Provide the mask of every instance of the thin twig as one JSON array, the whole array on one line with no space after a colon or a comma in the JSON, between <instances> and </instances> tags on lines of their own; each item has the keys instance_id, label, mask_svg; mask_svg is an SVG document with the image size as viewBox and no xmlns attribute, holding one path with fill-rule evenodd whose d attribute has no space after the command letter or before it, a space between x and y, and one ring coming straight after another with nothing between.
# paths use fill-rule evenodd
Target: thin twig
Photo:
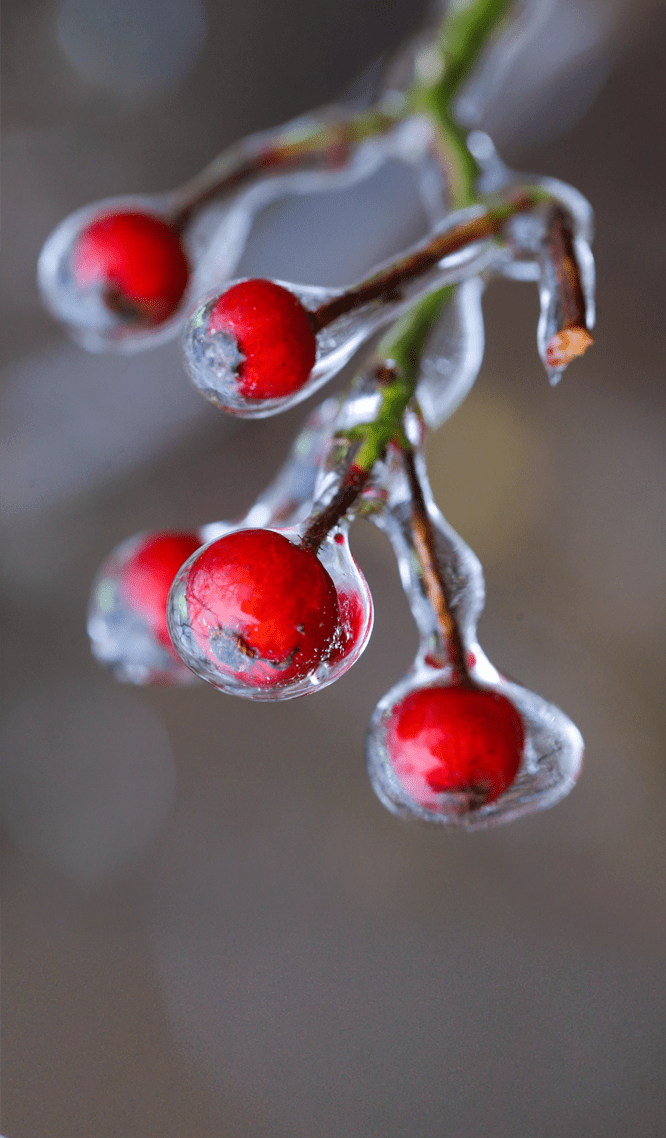
<instances>
[{"instance_id":1,"label":"thin twig","mask_svg":"<svg viewBox=\"0 0 666 1138\"><path fill-rule=\"evenodd\" d=\"M426 272L444 258L473 243L497 235L508 218L517 212L525 212L533 208L535 202L527 193L521 195L469 221L463 222L446 231L408 256L398 261L384 271L326 302L309 314L316 333L339 317L373 300L381 298L391 300L400 299L400 290L403 285Z\"/></svg>"},{"instance_id":2,"label":"thin twig","mask_svg":"<svg viewBox=\"0 0 666 1138\"><path fill-rule=\"evenodd\" d=\"M369 136L388 133L400 120L400 116L383 113L371 108L369 112L332 122L324 122L307 137L294 137L289 128L257 151L239 159L238 165L220 176L213 173L219 160L211 164L208 185L206 171L195 180L193 192L187 201L178 209L172 220L172 226L181 233L201 208L216 198L238 188L252 179L272 173L287 172L294 169L304 170L333 169L343 167L349 160L354 146Z\"/></svg>"},{"instance_id":3,"label":"thin twig","mask_svg":"<svg viewBox=\"0 0 666 1138\"><path fill-rule=\"evenodd\" d=\"M426 593L435 613L440 634L447 648L448 656L459 684L464 687L475 687L467 667L465 650L457 624L451 612L449 592L440 567L436 553L434 532L416 469L413 449L403 448L403 459L410 485L412 504L412 529L414 544L421 566Z\"/></svg>"},{"instance_id":4,"label":"thin twig","mask_svg":"<svg viewBox=\"0 0 666 1138\"><path fill-rule=\"evenodd\" d=\"M334 497L327 507L311 521L300 542L302 547L316 554L327 535L342 519L362 491L370 475L370 470L361 468L352 463Z\"/></svg>"},{"instance_id":5,"label":"thin twig","mask_svg":"<svg viewBox=\"0 0 666 1138\"><path fill-rule=\"evenodd\" d=\"M550 367L561 368L582 354L594 343L593 338L587 326L585 297L583 290L580 271L575 252L573 234L564 210L557 206L552 212L547 241L547 252L555 274L562 317L561 326L551 338L546 349L546 360Z\"/></svg>"}]
</instances>

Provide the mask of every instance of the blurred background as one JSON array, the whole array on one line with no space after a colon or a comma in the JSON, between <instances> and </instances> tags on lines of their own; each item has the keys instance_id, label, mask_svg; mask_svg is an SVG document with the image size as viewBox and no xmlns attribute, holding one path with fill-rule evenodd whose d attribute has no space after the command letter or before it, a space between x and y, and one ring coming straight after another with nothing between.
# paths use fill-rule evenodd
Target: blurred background
<instances>
[{"instance_id":1,"label":"blurred background","mask_svg":"<svg viewBox=\"0 0 666 1138\"><path fill-rule=\"evenodd\" d=\"M551 391L535 350L535 287L498 281L486 293L487 351L479 382L465 404L429 442L431 479L440 508L484 562L488 593L479 638L496 665L564 708L586 736L587 762L579 787L554 811L473 837L401 823L377 803L365 776L362 745L371 709L411 662L416 639L388 546L372 527L356 526L352 546L375 594L376 628L364 658L343 680L314 698L271 706L225 697L208 688L139 690L118 686L90 658L84 619L91 579L111 547L134 531L195 526L245 511L281 462L306 409L255 423L233 422L203 403L184 378L176 345L127 358L86 355L43 313L35 286L35 260L49 231L71 210L100 197L176 187L235 139L337 97L377 58L417 27L425 5L404 0L246 0L5 0L2 273L3 694L4 1132L7 1138L402 1138L655 1137L666 1129L666 826L664 419L666 415L661 272L665 236L663 132L666 13L660 4L623 0L555 0L489 96L484 123L512 165L574 183L597 211L598 345ZM259 219L238 275L266 274L303 282L342 285L423 232L426 223L408 170L392 165L352 190L273 205Z\"/></svg>"}]
</instances>

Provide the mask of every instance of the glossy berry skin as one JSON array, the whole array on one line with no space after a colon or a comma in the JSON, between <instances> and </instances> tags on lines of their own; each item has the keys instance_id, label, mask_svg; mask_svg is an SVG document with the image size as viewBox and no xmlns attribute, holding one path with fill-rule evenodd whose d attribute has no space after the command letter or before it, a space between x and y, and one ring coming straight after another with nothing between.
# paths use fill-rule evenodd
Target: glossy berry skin
<instances>
[{"instance_id":1,"label":"glossy berry skin","mask_svg":"<svg viewBox=\"0 0 666 1138\"><path fill-rule=\"evenodd\" d=\"M392 766L401 785L410 797L426 809L439 811L441 793L466 793L469 797L469 808L476 809L498 798L514 781L520 764L524 746L524 728L520 715L509 700L497 692L459 687L434 686L413 691L396 705L387 724L386 742Z\"/></svg>"},{"instance_id":2,"label":"glossy berry skin","mask_svg":"<svg viewBox=\"0 0 666 1138\"><path fill-rule=\"evenodd\" d=\"M129 320L149 325L162 323L172 315L180 303L189 280L189 268L179 235L173 227L159 217L137 212L109 214L100 218L81 232L74 246L72 254L72 273L79 287L102 286L105 303L113 311Z\"/></svg>"},{"instance_id":3,"label":"glossy berry skin","mask_svg":"<svg viewBox=\"0 0 666 1138\"><path fill-rule=\"evenodd\" d=\"M284 685L310 675L330 655L339 638L340 614L334 583L314 553L297 546L281 533L258 529L232 532L205 548L189 569L185 593L188 621L194 639L217 670L251 687Z\"/></svg>"},{"instance_id":4,"label":"glossy berry skin","mask_svg":"<svg viewBox=\"0 0 666 1138\"><path fill-rule=\"evenodd\" d=\"M182 565L202 544L199 538L195 533L161 532L150 536L141 544L123 568L119 584L121 597L130 608L142 617L157 640L164 646L172 650L166 619L166 607L168 595L175 576Z\"/></svg>"},{"instance_id":5,"label":"glossy berry skin","mask_svg":"<svg viewBox=\"0 0 666 1138\"><path fill-rule=\"evenodd\" d=\"M316 338L311 320L305 308L293 293L269 280L253 279L235 284L221 296L211 311L207 333L228 337L228 359L236 378L237 390L245 399L257 400L289 396L302 388L309 376L316 359Z\"/></svg>"}]
</instances>

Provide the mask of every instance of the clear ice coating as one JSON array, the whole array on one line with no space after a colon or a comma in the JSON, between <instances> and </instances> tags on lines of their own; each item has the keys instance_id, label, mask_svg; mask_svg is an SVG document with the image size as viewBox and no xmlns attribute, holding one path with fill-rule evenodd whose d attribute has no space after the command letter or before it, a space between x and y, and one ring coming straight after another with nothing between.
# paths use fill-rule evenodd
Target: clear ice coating
<instances>
[{"instance_id":1,"label":"clear ice coating","mask_svg":"<svg viewBox=\"0 0 666 1138\"><path fill-rule=\"evenodd\" d=\"M548 255L548 223L554 206L563 210L572 234L574 254L578 265L584 302L585 327L591 332L595 322L595 269L591 246L594 228L594 217L591 205L577 189L555 178L531 176L511 171L500 159L491 140L484 132L474 131L468 137L468 143L482 171L478 186L481 192L490 193L536 189L543 193L544 199L540 207L526 213L518 213L506 223L505 232L513 254L498 267L500 274L514 280L539 282L540 316L537 329L537 344L540 356L551 384L557 384L567 364L554 366L548 357L548 347L553 336L564 328L561 297L554 267Z\"/></svg>"},{"instance_id":2,"label":"clear ice coating","mask_svg":"<svg viewBox=\"0 0 666 1138\"><path fill-rule=\"evenodd\" d=\"M190 238L196 275L196 287L191 291L198 298L229 283L242 255L256 217L266 207L283 198L344 190L370 177L390 158L414 168L418 176L432 140L432 129L423 117L415 115L397 122L389 131L348 144L346 155L337 157L333 166L327 153L304 154L300 161L282 173L268 165L249 179L242 189L212 202L195 220ZM290 139L305 137L329 123L331 127L338 126L350 117L343 107L331 106L323 109L317 116L305 116L286 126L246 139L247 158L259 162L273 141L282 145ZM182 199L195 196L199 185L204 186L218 176L224 155L179 193Z\"/></svg>"},{"instance_id":3,"label":"clear ice coating","mask_svg":"<svg viewBox=\"0 0 666 1138\"><path fill-rule=\"evenodd\" d=\"M331 439L340 408L340 400L332 397L326 400L309 415L294 442L284 464L244 517L238 521L219 521L205 525L198 531L203 545L239 528L252 528L293 526L309 517L316 494L317 481L331 446Z\"/></svg>"},{"instance_id":4,"label":"clear ice coating","mask_svg":"<svg viewBox=\"0 0 666 1138\"><path fill-rule=\"evenodd\" d=\"M109 556L99 571L92 590L88 616L88 629L92 652L99 661L110 667L117 679L135 684L164 683L185 684L197 681L194 673L184 665L171 646L160 640L140 613L130 604L122 586L125 570L149 535L139 534L123 542ZM330 397L310 414L295 441L287 459L275 478L241 521L220 521L203 526L199 531L200 543L206 544L239 528L253 528L265 526L294 525L309 515L315 495L315 485L331 443L331 436L339 409L339 400ZM347 612L347 624L352 616Z\"/></svg>"},{"instance_id":5,"label":"clear ice coating","mask_svg":"<svg viewBox=\"0 0 666 1138\"><path fill-rule=\"evenodd\" d=\"M124 196L106 199L81 208L65 218L51 234L42 248L38 262L38 284L45 307L65 326L70 334L82 347L93 352L110 350L131 352L162 343L177 335L190 294L188 289L175 315L157 325L148 327L129 320L110 308L105 301L103 283L81 286L75 278L73 270L73 254L76 243L83 231L95 221L112 214L137 212L147 214L168 222L172 216L173 194Z\"/></svg>"},{"instance_id":6,"label":"clear ice coating","mask_svg":"<svg viewBox=\"0 0 666 1138\"><path fill-rule=\"evenodd\" d=\"M172 648L157 636L144 616L130 603L123 585L125 571L139 549L150 535L143 533L129 538L115 548L99 570L92 589L88 612L87 626L92 652L96 659L110 668L117 679L134 684L185 684L195 682L196 677L183 663Z\"/></svg>"},{"instance_id":7,"label":"clear ice coating","mask_svg":"<svg viewBox=\"0 0 666 1138\"><path fill-rule=\"evenodd\" d=\"M189 575L197 560L214 542L198 551L184 564L174 580L168 603L167 618L170 635L176 650L188 667L201 678L224 692L262 701L274 701L295 698L321 690L342 676L358 659L368 643L373 623L373 603L369 588L350 552L348 541L348 524L344 522L329 533L317 555L321 563L332 579L336 590L341 621L328 654L310 674L286 683L254 686L241 680L219 660L213 649L200 643L193 632L188 605L187 592ZM305 526L282 528L270 527L298 546ZM211 616L209 643L220 630ZM247 528L243 524L235 530Z\"/></svg>"},{"instance_id":8,"label":"clear ice coating","mask_svg":"<svg viewBox=\"0 0 666 1138\"><path fill-rule=\"evenodd\" d=\"M281 171L277 148L290 148L324 128L339 126L349 119L349 112L342 106L330 105L314 115L304 116L277 129L253 135L233 145L181 188L156 195L127 195L105 199L77 210L62 221L45 242L38 263L38 283L45 307L65 326L72 337L87 350L131 353L156 346L178 336L191 303L214 289L219 291L231 280L244 251L257 215L270 204L284 197L344 189L372 175L387 159L394 158L414 168L421 185L420 171L428 155L433 130L421 116L413 115L382 133L348 145L346 153L338 155L334 165L326 148L304 153L297 160L284 159ZM113 212L145 212L169 222L187 217L182 227L183 243L192 269L190 283L176 313L158 325L147 327L127 320L106 305L101 288L81 288L72 274L72 252L78 236L92 222ZM424 194L428 202L436 191L431 176Z\"/></svg>"},{"instance_id":9,"label":"clear ice coating","mask_svg":"<svg viewBox=\"0 0 666 1138\"><path fill-rule=\"evenodd\" d=\"M594 215L591 205L580 191L559 179L532 175L511 170L501 159L490 137L483 131L473 129L467 137L468 146L481 171L477 184L478 193L488 194L538 190L545 196L542 206L526 213L518 213L506 223L505 229L513 254L498 267L501 275L512 279L540 282L542 314L538 332L539 351L550 376L553 370L546 363L545 350L555 325L554 321L557 298L550 296L555 284L544 263L549 210L554 206L561 207L569 221L574 238L574 249L580 270L586 309L586 322L589 330L593 327L595 320L594 293L594 262L590 247L594 232Z\"/></svg>"},{"instance_id":10,"label":"clear ice coating","mask_svg":"<svg viewBox=\"0 0 666 1138\"><path fill-rule=\"evenodd\" d=\"M426 340L421 357L416 389L416 396L424 419L430 428L436 429L457 409L471 389L481 366L484 350L484 326L481 302L485 283L481 277L476 276L459 284Z\"/></svg>"},{"instance_id":11,"label":"clear ice coating","mask_svg":"<svg viewBox=\"0 0 666 1138\"><path fill-rule=\"evenodd\" d=\"M539 286L540 316L537 328L537 347L551 384L556 384L562 375L567 363L553 362L549 356L549 346L553 337L566 327L562 305L562 298L555 268L544 246L540 260ZM588 238L582 234L576 224L576 217L572 214L573 250L579 269L584 302L584 322L587 330L591 331L595 322L595 265Z\"/></svg>"},{"instance_id":12,"label":"clear ice coating","mask_svg":"<svg viewBox=\"0 0 666 1138\"><path fill-rule=\"evenodd\" d=\"M235 371L227 365L228 352L220 352L216 334L209 331L211 315L220 294L207 297L192 313L185 327L183 345L186 370L194 384L204 397L226 412L248 418L261 418L276 414L302 401L330 380L351 358L360 346L385 325L392 322L421 297L447 284L455 284L468 277L497 269L507 258L507 249L492 237L476 241L444 257L435 265L401 284L398 290L365 302L333 319L318 332L316 361L309 378L299 390L287 396L260 400L247 398L240 394ZM376 268L369 277L348 289L337 289L299 285L282 281L274 282L295 294L306 309L312 313L352 291L362 288L406 259L426 249L434 237L483 215L483 206L473 206L449 216L426 240L408 250L398 261L394 260Z\"/></svg>"},{"instance_id":13,"label":"clear ice coating","mask_svg":"<svg viewBox=\"0 0 666 1138\"><path fill-rule=\"evenodd\" d=\"M384 489L384 507L373 515L373 521L387 534L397 556L401 577L421 638L416 658L407 675L384 696L373 714L367 740L367 764L373 788L384 805L398 816L473 830L485 828L555 804L571 790L577 778L583 757L583 741L576 727L557 707L516 683L506 680L492 665L478 643L476 627L484 601L483 575L478 559L442 517L433 500L427 480L423 458L417 450L416 463L433 532L437 563L448 592L451 613L459 632L467 673L474 687L504 696L519 713L524 729L524 746L517 775L509 787L495 799L478 807L469 793L440 792L426 805L412 797L398 773L389 743L394 713L410 693L434 687L456 687L460 679L431 602L414 540L410 486L397 451L390 454L378 477ZM413 419L409 431L414 442L418 442L419 426Z\"/></svg>"},{"instance_id":14,"label":"clear ice coating","mask_svg":"<svg viewBox=\"0 0 666 1138\"><path fill-rule=\"evenodd\" d=\"M488 108L492 105L506 78L510 74L516 60L536 34L540 31L552 8L551 0L513 0L509 21L492 37L455 102L456 119L466 126L478 125L484 118Z\"/></svg>"}]
</instances>

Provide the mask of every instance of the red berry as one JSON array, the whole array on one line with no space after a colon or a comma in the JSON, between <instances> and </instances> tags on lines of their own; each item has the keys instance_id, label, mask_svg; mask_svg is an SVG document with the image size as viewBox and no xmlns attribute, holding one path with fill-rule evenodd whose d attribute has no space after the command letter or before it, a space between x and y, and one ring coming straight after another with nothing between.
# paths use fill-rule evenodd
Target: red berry
<instances>
[{"instance_id":1,"label":"red berry","mask_svg":"<svg viewBox=\"0 0 666 1138\"><path fill-rule=\"evenodd\" d=\"M269 280L254 279L235 284L220 297L211 312L208 328L209 334L223 334L231 340L229 355L236 378L238 392L246 399L264 399L288 396L300 389L307 380L314 365L316 354L316 338L309 314L294 294Z\"/></svg>"},{"instance_id":2,"label":"red berry","mask_svg":"<svg viewBox=\"0 0 666 1138\"><path fill-rule=\"evenodd\" d=\"M108 215L95 221L80 234L73 249L72 262L73 274L78 285L84 287L100 284L104 287L104 298L109 308L125 317L149 324L161 323L174 313L188 284L189 269L179 236L175 229L161 218L137 212L128 212Z\"/></svg>"},{"instance_id":3,"label":"red berry","mask_svg":"<svg viewBox=\"0 0 666 1138\"><path fill-rule=\"evenodd\" d=\"M155 534L144 541L125 565L120 580L120 591L125 602L142 616L156 638L165 646L171 648L171 642L167 628L166 613L167 598L175 576L182 565L202 543L195 533L164 532Z\"/></svg>"},{"instance_id":4,"label":"red berry","mask_svg":"<svg viewBox=\"0 0 666 1138\"><path fill-rule=\"evenodd\" d=\"M209 660L223 673L251 686L275 686L301 679L313 672L330 653L336 640L340 619L337 595L332 579L313 553L294 544L284 535L272 531L255 529L233 532L205 548L190 569L185 592L189 624L195 639Z\"/></svg>"},{"instance_id":5,"label":"red berry","mask_svg":"<svg viewBox=\"0 0 666 1138\"><path fill-rule=\"evenodd\" d=\"M395 707L387 725L387 744L394 771L402 786L413 799L429 810L440 809L439 795L445 792L465 792L471 795L470 805L477 808L499 797L515 779L520 763L524 745L524 729L520 715L507 698L493 691L453 687L435 687L414 691Z\"/></svg>"}]
</instances>

